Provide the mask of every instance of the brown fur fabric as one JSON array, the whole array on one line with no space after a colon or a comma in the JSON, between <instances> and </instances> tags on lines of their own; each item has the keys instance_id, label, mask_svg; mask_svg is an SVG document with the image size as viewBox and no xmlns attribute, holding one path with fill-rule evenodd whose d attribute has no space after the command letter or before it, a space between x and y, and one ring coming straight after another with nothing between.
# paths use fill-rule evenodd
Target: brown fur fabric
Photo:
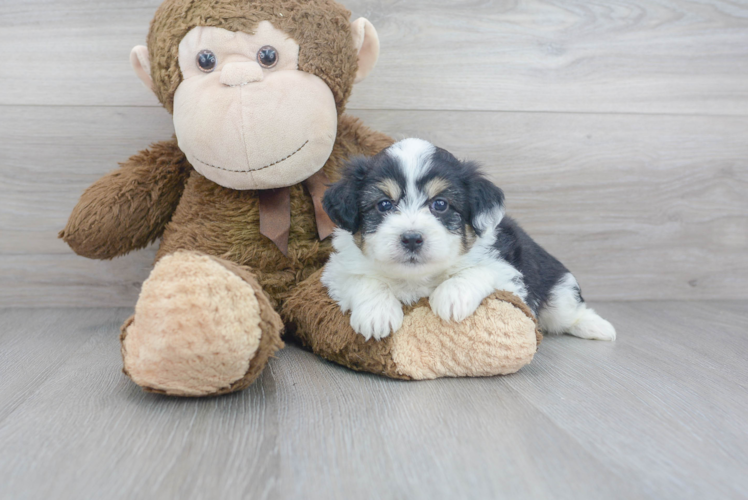
<instances>
[{"instance_id":1,"label":"brown fur fabric","mask_svg":"<svg viewBox=\"0 0 748 500\"><path fill-rule=\"evenodd\" d=\"M155 144L121 164L120 168L103 177L86 190L71 215L65 229L58 234L77 254L93 259L110 259L144 247L158 239L161 235L180 201L185 185L192 169L181 150L177 147L177 140L172 140Z\"/></svg>"},{"instance_id":2,"label":"brown fur fabric","mask_svg":"<svg viewBox=\"0 0 748 500\"><path fill-rule=\"evenodd\" d=\"M372 339L367 342L363 336L356 334L350 326L350 316L341 312L339 307L328 295L320 281L321 270L297 287L293 294L285 303L281 311L281 315L287 325L287 331L303 345L315 353L329 360L357 371L363 371L409 381L410 377L399 374L391 353L391 336L379 342Z\"/></svg>"},{"instance_id":3,"label":"brown fur fabric","mask_svg":"<svg viewBox=\"0 0 748 500\"><path fill-rule=\"evenodd\" d=\"M339 114L344 112L346 102L350 94L358 65L356 52L351 41L350 12L339 4L331 0L244 0L166 0L159 8L152 22L148 39L152 76L158 97L166 109L171 113L173 109L173 96L182 79L178 64L178 46L183 37L195 26L211 26L233 31L252 32L261 21L269 21L277 28L291 35L299 44L299 69L320 77L332 90Z\"/></svg>"},{"instance_id":4,"label":"brown fur fabric","mask_svg":"<svg viewBox=\"0 0 748 500\"><path fill-rule=\"evenodd\" d=\"M330 239L319 242L312 198L302 185L291 186L291 227L288 256L284 256L271 240L259 233L259 203L257 191L237 191L221 187L194 171L187 182L181 200L164 234L157 260L178 250L194 250L219 257L251 268L276 307L287 297L295 285L305 280L325 263L331 250ZM337 142L324 170L332 182L339 179L339 172L346 160L355 155L372 155L391 144L393 139L364 127L359 120L343 115L340 120Z\"/></svg>"}]
</instances>

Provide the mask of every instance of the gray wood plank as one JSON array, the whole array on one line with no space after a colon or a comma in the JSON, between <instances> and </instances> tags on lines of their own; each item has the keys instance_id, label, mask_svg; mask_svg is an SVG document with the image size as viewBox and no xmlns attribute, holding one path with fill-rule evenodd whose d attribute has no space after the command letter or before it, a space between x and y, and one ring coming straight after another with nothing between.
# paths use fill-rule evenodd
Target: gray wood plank
<instances>
[{"instance_id":1,"label":"gray wood plank","mask_svg":"<svg viewBox=\"0 0 748 500\"><path fill-rule=\"evenodd\" d=\"M505 190L507 208L540 244L547 248L577 275L587 297L603 300L748 298L748 265L748 181L748 121L742 118L522 113L358 112L370 126L392 133L395 137L420 136L453 151L458 157L480 161L493 180Z\"/></svg>"},{"instance_id":2,"label":"gray wood plank","mask_svg":"<svg viewBox=\"0 0 748 500\"><path fill-rule=\"evenodd\" d=\"M369 17L379 29L383 52L377 70L356 90L350 106L355 109L415 109L620 112L746 115L748 108L748 5L743 1L712 0L704 2L687 0L639 1L622 4L608 0L589 2L559 2L554 0L461 2L441 0L380 1L348 0L344 3L357 15ZM67 0L14 0L0 4L0 46L5 47L5 66L0 72L0 104L109 105L157 105L156 100L138 83L129 66L128 55L133 45L144 43L148 24L160 0L115 1Z\"/></svg>"},{"instance_id":3,"label":"gray wood plank","mask_svg":"<svg viewBox=\"0 0 748 500\"><path fill-rule=\"evenodd\" d=\"M4 307L48 307L52 304L56 307L131 307L135 305L142 284L148 277L155 257L156 247L155 246L111 261L93 261L75 255L67 249L65 254L37 254L0 256L0 304Z\"/></svg>"},{"instance_id":4,"label":"gray wood plank","mask_svg":"<svg viewBox=\"0 0 748 500\"><path fill-rule=\"evenodd\" d=\"M418 383L395 382L367 375L356 377L345 369L325 363L314 363L307 353L291 351L291 374L281 379L295 382L297 386L278 395L289 416L282 428L305 439L280 439L285 472L296 480L283 482L282 498L302 498L311 491L320 492L320 498L507 498L646 498L647 494L638 484L629 482L614 469L598 467L597 458L581 450L578 443L556 430L556 425L527 404L522 394L511 390L504 379L468 379ZM306 398L303 387L307 384L324 397ZM274 374L279 372L287 358L281 357L274 366ZM381 479L375 484L368 481L371 473ZM312 461L322 462L317 468L307 466ZM278 381L279 388L289 385ZM335 494L326 493L332 487Z\"/></svg>"},{"instance_id":5,"label":"gray wood plank","mask_svg":"<svg viewBox=\"0 0 748 500\"><path fill-rule=\"evenodd\" d=\"M727 388L736 384L748 389L748 365L744 345L748 331L748 305L743 302L726 301L717 306L714 302L690 301L689 302L667 303L662 307L656 302L645 308L636 303L618 304L612 311L615 321L626 324L636 320L637 347L657 352L669 360L667 366L679 361L682 369L687 369L705 378L722 377ZM689 335L687 343L680 338L691 331L700 333Z\"/></svg>"},{"instance_id":6,"label":"gray wood plank","mask_svg":"<svg viewBox=\"0 0 748 500\"><path fill-rule=\"evenodd\" d=\"M748 162L748 119L736 117L703 117L522 113L360 111L355 113L371 126L400 138L419 135L455 152L458 156L481 161L494 180L506 191L508 209L542 245L560 258L579 278L587 297L600 300L748 298ZM172 132L168 114L156 108L46 107L3 107L7 120L0 123L0 304L7 306L132 306L152 263L153 249L110 262L93 262L77 257L56 237L84 188L121 161L156 140L169 138Z\"/></svg>"},{"instance_id":7,"label":"gray wood plank","mask_svg":"<svg viewBox=\"0 0 748 500\"><path fill-rule=\"evenodd\" d=\"M155 108L47 107L12 106L3 108L0 125L0 222L5 237L0 238L0 252L8 254L23 254L37 251L43 245L48 253L65 253L65 245L60 242L53 242L83 190L105 173L117 168L118 164L154 142L170 139L173 135L172 119L164 110ZM29 216L35 221L31 226Z\"/></svg>"},{"instance_id":8,"label":"gray wood plank","mask_svg":"<svg viewBox=\"0 0 748 500\"><path fill-rule=\"evenodd\" d=\"M113 312L103 309L78 310L74 309L52 311L40 309L36 310L17 309L0 311L0 421L7 417L47 379L54 376L59 369L101 328L111 333L113 325L109 322Z\"/></svg>"},{"instance_id":9,"label":"gray wood plank","mask_svg":"<svg viewBox=\"0 0 748 500\"><path fill-rule=\"evenodd\" d=\"M284 349L250 390L231 396L205 400L181 400L142 393L121 374L117 329L129 310L0 310L0 353L9 343L35 337L23 347L30 361L66 342L50 325L64 323L66 331L87 331L88 337L55 372L25 392L28 396L0 421L0 498L341 498L743 498L748 492L748 482L742 473L748 465L748 428L743 420L748 404L745 388L727 378L740 372L745 361L733 354L748 350L748 303L697 303L669 302L593 304L620 329L616 343L583 341L569 337L547 337L533 363L512 377L402 382L355 373L321 360L292 346ZM18 324L24 314L34 315L26 325ZM0 391L9 389L1 376Z\"/></svg>"},{"instance_id":10,"label":"gray wood plank","mask_svg":"<svg viewBox=\"0 0 748 500\"><path fill-rule=\"evenodd\" d=\"M748 493L748 481L744 473L748 466L748 428L744 416L748 408L748 392L740 376L745 372L745 353L748 349L748 307L744 301L730 304L742 308L742 313L725 315L726 308L721 303L652 302L648 303L601 303L598 311L616 326L620 334L615 344L591 343L568 337L546 338L532 367L535 377L511 377L507 382L532 402L536 408L567 431L589 452L626 477L636 479L648 493L660 498L744 498ZM551 379L556 393L547 386Z\"/></svg>"},{"instance_id":11,"label":"gray wood plank","mask_svg":"<svg viewBox=\"0 0 748 500\"><path fill-rule=\"evenodd\" d=\"M84 189L104 173L117 168L117 164L153 142L169 139L173 133L170 116L164 111L156 108L96 108L32 107L3 107L3 119L0 123L0 291L0 306L30 306L45 305L66 306L133 306L143 281L147 278L155 253L155 247L108 262L92 261L75 256L57 236Z\"/></svg>"}]
</instances>

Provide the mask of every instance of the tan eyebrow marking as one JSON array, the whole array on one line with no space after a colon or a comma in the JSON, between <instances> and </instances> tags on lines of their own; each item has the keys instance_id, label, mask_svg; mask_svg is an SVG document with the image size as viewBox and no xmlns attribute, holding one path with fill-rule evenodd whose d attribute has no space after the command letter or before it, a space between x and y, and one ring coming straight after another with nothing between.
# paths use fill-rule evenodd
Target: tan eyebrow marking
<instances>
[{"instance_id":1,"label":"tan eyebrow marking","mask_svg":"<svg viewBox=\"0 0 748 500\"><path fill-rule=\"evenodd\" d=\"M383 192L388 196L394 201L398 201L402 194L401 188L397 182L390 178L388 178L381 181L375 186Z\"/></svg>"},{"instance_id":2,"label":"tan eyebrow marking","mask_svg":"<svg viewBox=\"0 0 748 500\"><path fill-rule=\"evenodd\" d=\"M427 182L424 187L424 191L429 199L434 198L449 187L450 187L450 183L443 178L439 177L435 177Z\"/></svg>"}]
</instances>

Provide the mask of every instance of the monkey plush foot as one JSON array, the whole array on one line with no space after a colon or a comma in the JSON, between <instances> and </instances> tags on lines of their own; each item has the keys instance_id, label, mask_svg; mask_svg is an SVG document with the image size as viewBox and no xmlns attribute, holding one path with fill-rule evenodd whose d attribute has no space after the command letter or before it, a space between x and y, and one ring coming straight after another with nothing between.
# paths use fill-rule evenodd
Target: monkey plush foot
<instances>
[{"instance_id":1,"label":"monkey plush foot","mask_svg":"<svg viewBox=\"0 0 748 500\"><path fill-rule=\"evenodd\" d=\"M301 284L283 306L282 314L290 332L305 346L326 359L359 371L365 371L399 379L422 380L444 377L490 376L514 373L532 360L541 337L532 313L515 295L505 292L497 292L485 299L474 314L459 323L444 321L433 313L427 299L404 309L404 318L401 328L393 334L380 341L365 339L350 327L350 314L343 314L337 304L330 298L320 280L321 270Z\"/></svg>"},{"instance_id":2,"label":"monkey plush foot","mask_svg":"<svg viewBox=\"0 0 748 500\"><path fill-rule=\"evenodd\" d=\"M258 284L247 270L235 264L195 252L179 251L160 260L143 286L134 314L122 327L121 342L125 373L146 391L178 396L207 396L228 393L246 388L257 378L273 353L284 345L279 338L283 324Z\"/></svg>"}]
</instances>

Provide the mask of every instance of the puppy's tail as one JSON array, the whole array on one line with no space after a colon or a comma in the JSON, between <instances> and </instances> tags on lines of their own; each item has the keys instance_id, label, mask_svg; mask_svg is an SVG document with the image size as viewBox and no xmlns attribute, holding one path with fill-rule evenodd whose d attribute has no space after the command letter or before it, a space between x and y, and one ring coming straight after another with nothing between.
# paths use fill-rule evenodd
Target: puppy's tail
<instances>
[{"instance_id":1,"label":"puppy's tail","mask_svg":"<svg viewBox=\"0 0 748 500\"><path fill-rule=\"evenodd\" d=\"M616 339L616 331L612 324L598 315L594 310L588 308L582 303L583 310L578 318L568 329L569 334L580 338L598 340L612 341Z\"/></svg>"}]
</instances>

